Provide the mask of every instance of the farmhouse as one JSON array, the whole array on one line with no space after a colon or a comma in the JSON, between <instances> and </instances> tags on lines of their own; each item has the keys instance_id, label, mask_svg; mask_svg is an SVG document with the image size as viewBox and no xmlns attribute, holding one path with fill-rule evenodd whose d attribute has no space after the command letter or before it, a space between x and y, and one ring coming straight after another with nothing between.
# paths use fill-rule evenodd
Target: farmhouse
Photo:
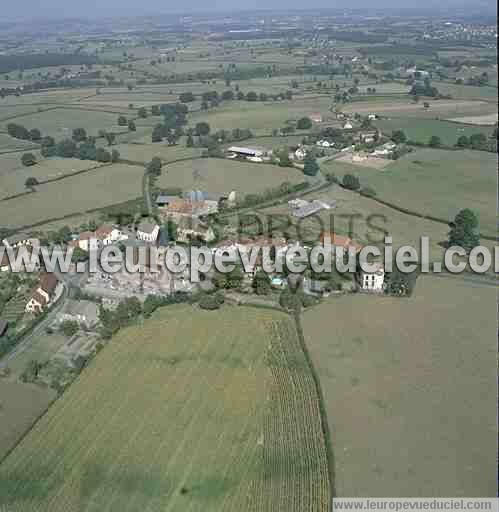
<instances>
[{"instance_id":1,"label":"farmhouse","mask_svg":"<svg viewBox=\"0 0 499 512\"><path fill-rule=\"evenodd\" d=\"M296 158L298 160L302 160L306 157L307 153L306 149L303 147L299 147L294 153L294 158Z\"/></svg>"},{"instance_id":2,"label":"farmhouse","mask_svg":"<svg viewBox=\"0 0 499 512\"><path fill-rule=\"evenodd\" d=\"M75 247L77 247L82 250L87 252L92 251L98 250L100 245L97 236L95 232L88 231L84 231L79 234L77 239L70 242L69 245Z\"/></svg>"},{"instance_id":3,"label":"farmhouse","mask_svg":"<svg viewBox=\"0 0 499 512\"><path fill-rule=\"evenodd\" d=\"M99 242L103 245L109 245L116 242L121 241L128 239L128 235L127 235L115 226L109 225L101 225L96 231L96 237Z\"/></svg>"},{"instance_id":4,"label":"farmhouse","mask_svg":"<svg viewBox=\"0 0 499 512\"><path fill-rule=\"evenodd\" d=\"M384 289L384 285L385 273L382 267L378 271L371 273L361 272L360 277L360 283L362 290L372 292L382 292Z\"/></svg>"},{"instance_id":5,"label":"farmhouse","mask_svg":"<svg viewBox=\"0 0 499 512\"><path fill-rule=\"evenodd\" d=\"M378 133L375 129L374 131L362 131L357 134L354 138L354 140L358 140L362 143L364 143L368 144L373 142L377 139L378 135Z\"/></svg>"},{"instance_id":6,"label":"farmhouse","mask_svg":"<svg viewBox=\"0 0 499 512\"><path fill-rule=\"evenodd\" d=\"M159 225L145 222L141 222L138 226L136 234L138 240L155 243L156 242L159 234Z\"/></svg>"},{"instance_id":7,"label":"farmhouse","mask_svg":"<svg viewBox=\"0 0 499 512\"><path fill-rule=\"evenodd\" d=\"M312 122L317 123L322 123L323 121L323 119L322 114L318 113L313 113L308 116L311 120Z\"/></svg>"},{"instance_id":8,"label":"farmhouse","mask_svg":"<svg viewBox=\"0 0 499 512\"><path fill-rule=\"evenodd\" d=\"M37 313L41 313L46 307L51 305L55 299L58 293L58 289L62 285L60 285L56 276L52 273L44 273L41 277L38 287L34 290L32 295L25 308L26 312Z\"/></svg>"},{"instance_id":9,"label":"farmhouse","mask_svg":"<svg viewBox=\"0 0 499 512\"><path fill-rule=\"evenodd\" d=\"M22 233L18 233L13 235L2 240L3 245L8 248L17 248L21 246L30 246L39 245L39 241L36 239L30 237L26 234Z\"/></svg>"},{"instance_id":10,"label":"farmhouse","mask_svg":"<svg viewBox=\"0 0 499 512\"><path fill-rule=\"evenodd\" d=\"M393 151L396 147L396 144L390 141L375 149L372 154L375 156L384 157L389 155L393 153Z\"/></svg>"},{"instance_id":11,"label":"farmhouse","mask_svg":"<svg viewBox=\"0 0 499 512\"><path fill-rule=\"evenodd\" d=\"M162 208L167 207L170 203L179 199L179 197L178 196L166 195L161 194L157 196L156 200L156 204L158 208Z\"/></svg>"},{"instance_id":12,"label":"farmhouse","mask_svg":"<svg viewBox=\"0 0 499 512\"><path fill-rule=\"evenodd\" d=\"M327 148L333 147L335 144L334 142L330 142L327 140L320 140L316 142L316 145L320 147Z\"/></svg>"},{"instance_id":13,"label":"farmhouse","mask_svg":"<svg viewBox=\"0 0 499 512\"><path fill-rule=\"evenodd\" d=\"M330 243L333 248L342 247L346 252L350 247L354 248L357 254L362 250L363 246L357 243L350 238L345 236L338 235L334 233L330 232L323 232L320 237L320 243L324 246L326 240L329 239Z\"/></svg>"}]
</instances>

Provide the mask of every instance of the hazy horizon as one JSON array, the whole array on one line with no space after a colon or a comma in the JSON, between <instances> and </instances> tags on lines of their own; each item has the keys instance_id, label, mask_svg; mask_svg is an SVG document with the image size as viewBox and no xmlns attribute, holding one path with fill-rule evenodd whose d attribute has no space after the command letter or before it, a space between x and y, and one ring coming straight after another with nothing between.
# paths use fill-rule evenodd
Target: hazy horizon
<instances>
[{"instance_id":1,"label":"hazy horizon","mask_svg":"<svg viewBox=\"0 0 499 512\"><path fill-rule=\"evenodd\" d=\"M460 9L465 9L469 7L470 12L479 13L483 10L485 16L497 11L497 3L492 0L482 0L478 2L472 2L460 0L445 0L436 6L431 0L424 0L416 5L411 2L402 2L395 0L383 0L375 4L366 0L340 1L334 4L325 0L315 0L304 5L300 0L255 0L250 7L246 4L238 5L232 1L226 0L218 1L214 6L209 6L199 0L188 0L180 4L166 5L159 0L144 0L138 4L136 0L91 0L85 3L62 0L47 0L41 5L38 0L27 0L21 4L4 4L2 15L3 21L42 18L61 18L82 17L86 18L109 17L145 16L167 14L189 14L217 12L272 10L301 10L305 11L313 9L364 9L368 10L393 9L401 9L416 10L427 9L441 12L445 8ZM449 16L456 14L450 10Z\"/></svg>"}]
</instances>

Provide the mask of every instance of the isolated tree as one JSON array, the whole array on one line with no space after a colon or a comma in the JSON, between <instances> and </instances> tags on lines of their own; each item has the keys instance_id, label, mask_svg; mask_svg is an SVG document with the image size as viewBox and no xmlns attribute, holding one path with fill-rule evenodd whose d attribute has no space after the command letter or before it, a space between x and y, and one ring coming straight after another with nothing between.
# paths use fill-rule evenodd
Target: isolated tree
<instances>
[{"instance_id":1,"label":"isolated tree","mask_svg":"<svg viewBox=\"0 0 499 512\"><path fill-rule=\"evenodd\" d=\"M468 137L464 135L463 135L458 138L456 146L463 148L465 148L469 146L470 145L470 141Z\"/></svg>"},{"instance_id":2,"label":"isolated tree","mask_svg":"<svg viewBox=\"0 0 499 512\"><path fill-rule=\"evenodd\" d=\"M470 144L473 149L483 149L487 144L487 139L484 133L476 133L476 134L472 134L470 137Z\"/></svg>"},{"instance_id":3,"label":"isolated tree","mask_svg":"<svg viewBox=\"0 0 499 512\"><path fill-rule=\"evenodd\" d=\"M147 111L145 107L141 107L138 111L138 117L141 118L147 118L148 114L147 115Z\"/></svg>"},{"instance_id":4,"label":"isolated tree","mask_svg":"<svg viewBox=\"0 0 499 512\"><path fill-rule=\"evenodd\" d=\"M42 137L41 133L39 129L34 128L29 131L29 134L30 140L35 141L40 141Z\"/></svg>"},{"instance_id":5,"label":"isolated tree","mask_svg":"<svg viewBox=\"0 0 499 512\"><path fill-rule=\"evenodd\" d=\"M37 162L35 156L31 153L26 153L24 154L23 154L21 159L22 165L28 167L36 164Z\"/></svg>"},{"instance_id":6,"label":"isolated tree","mask_svg":"<svg viewBox=\"0 0 499 512\"><path fill-rule=\"evenodd\" d=\"M407 137L404 131L400 130L396 130L392 132L392 134L391 138L393 142L397 144L404 143L407 141Z\"/></svg>"},{"instance_id":7,"label":"isolated tree","mask_svg":"<svg viewBox=\"0 0 499 512\"><path fill-rule=\"evenodd\" d=\"M206 122L200 122L196 124L195 129L196 134L200 136L205 136L209 134L211 130L211 129L210 125Z\"/></svg>"},{"instance_id":8,"label":"isolated tree","mask_svg":"<svg viewBox=\"0 0 499 512\"><path fill-rule=\"evenodd\" d=\"M271 289L271 283L270 278L267 273L262 270L258 270L255 275L252 283L252 287L257 295L266 295L270 293Z\"/></svg>"},{"instance_id":9,"label":"isolated tree","mask_svg":"<svg viewBox=\"0 0 499 512\"><path fill-rule=\"evenodd\" d=\"M38 180L37 179L33 177L28 177L25 182L25 186L27 189L31 189L34 190L34 187L39 184Z\"/></svg>"},{"instance_id":10,"label":"isolated tree","mask_svg":"<svg viewBox=\"0 0 499 512\"><path fill-rule=\"evenodd\" d=\"M462 247L468 251L479 245L480 241L479 234L479 223L477 215L471 209L462 209L456 216L454 220L451 224L451 229L449 233L449 241L448 239L449 246L457 246Z\"/></svg>"},{"instance_id":11,"label":"isolated tree","mask_svg":"<svg viewBox=\"0 0 499 512\"><path fill-rule=\"evenodd\" d=\"M351 174L345 174L342 181L343 187L347 189L356 191L360 189L360 183L359 178Z\"/></svg>"},{"instance_id":12,"label":"isolated tree","mask_svg":"<svg viewBox=\"0 0 499 512\"><path fill-rule=\"evenodd\" d=\"M258 100L258 96L256 92L252 91L251 91L246 94L246 100L249 101L253 102Z\"/></svg>"},{"instance_id":13,"label":"isolated tree","mask_svg":"<svg viewBox=\"0 0 499 512\"><path fill-rule=\"evenodd\" d=\"M108 131L105 135L106 140L109 146L113 145L116 139L116 137L114 133L110 133Z\"/></svg>"},{"instance_id":14,"label":"isolated tree","mask_svg":"<svg viewBox=\"0 0 499 512\"><path fill-rule=\"evenodd\" d=\"M296 124L297 129L303 130L307 130L311 128L312 126L312 122L310 118L308 117L301 117L297 122L297 126Z\"/></svg>"},{"instance_id":15,"label":"isolated tree","mask_svg":"<svg viewBox=\"0 0 499 512\"><path fill-rule=\"evenodd\" d=\"M66 139L59 142L56 147L56 155L60 157L71 158L75 156L77 149L77 147L74 141L69 139Z\"/></svg>"},{"instance_id":16,"label":"isolated tree","mask_svg":"<svg viewBox=\"0 0 499 512\"><path fill-rule=\"evenodd\" d=\"M87 134L85 129L83 128L76 128L75 130L74 128L72 135L72 139L76 142L81 142L86 140L87 138Z\"/></svg>"},{"instance_id":17,"label":"isolated tree","mask_svg":"<svg viewBox=\"0 0 499 512\"><path fill-rule=\"evenodd\" d=\"M292 165L291 159L290 159L288 150L287 149L283 149L278 155L279 159L279 166L284 167L288 167Z\"/></svg>"},{"instance_id":18,"label":"isolated tree","mask_svg":"<svg viewBox=\"0 0 499 512\"><path fill-rule=\"evenodd\" d=\"M227 101L229 101L234 100L235 96L234 92L231 90L227 90L222 93L222 100Z\"/></svg>"},{"instance_id":19,"label":"isolated tree","mask_svg":"<svg viewBox=\"0 0 499 512\"><path fill-rule=\"evenodd\" d=\"M163 129L162 125L157 125L153 130L151 137L152 142L154 143L161 142L163 138Z\"/></svg>"},{"instance_id":20,"label":"isolated tree","mask_svg":"<svg viewBox=\"0 0 499 512\"><path fill-rule=\"evenodd\" d=\"M124 116L119 116L118 119L118 125L121 126L127 126L128 124L127 118Z\"/></svg>"},{"instance_id":21,"label":"isolated tree","mask_svg":"<svg viewBox=\"0 0 499 512\"><path fill-rule=\"evenodd\" d=\"M129 120L128 123L128 130L131 131L136 131L136 126L134 121L133 120Z\"/></svg>"},{"instance_id":22,"label":"isolated tree","mask_svg":"<svg viewBox=\"0 0 499 512\"><path fill-rule=\"evenodd\" d=\"M439 147L442 145L442 142L440 137L434 135L430 137L428 144L429 146L434 148Z\"/></svg>"},{"instance_id":23,"label":"isolated tree","mask_svg":"<svg viewBox=\"0 0 499 512\"><path fill-rule=\"evenodd\" d=\"M151 114L154 116L159 116L160 114L160 109L158 105L153 105L151 108Z\"/></svg>"},{"instance_id":24,"label":"isolated tree","mask_svg":"<svg viewBox=\"0 0 499 512\"><path fill-rule=\"evenodd\" d=\"M305 157L304 162L304 169L303 171L305 175L310 176L316 176L320 169L318 164L316 160L311 154L307 154Z\"/></svg>"}]
</instances>

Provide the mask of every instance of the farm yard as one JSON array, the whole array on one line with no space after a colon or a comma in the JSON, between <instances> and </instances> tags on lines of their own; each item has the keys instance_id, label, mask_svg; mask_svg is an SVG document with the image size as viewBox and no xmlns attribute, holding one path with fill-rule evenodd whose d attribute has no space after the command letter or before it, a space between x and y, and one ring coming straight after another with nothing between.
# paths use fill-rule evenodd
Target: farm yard
<instances>
[{"instance_id":1,"label":"farm yard","mask_svg":"<svg viewBox=\"0 0 499 512\"><path fill-rule=\"evenodd\" d=\"M328 511L330 495L325 447L315 387L291 319L283 314L259 309L227 307L216 314L198 311L192 322L192 306L173 306L159 312L142 326L131 327L121 332L39 422L0 467L0 503L13 511L126 510L166 508L170 510L247 510Z\"/></svg>"},{"instance_id":2,"label":"farm yard","mask_svg":"<svg viewBox=\"0 0 499 512\"><path fill-rule=\"evenodd\" d=\"M47 184L37 186L35 192L7 201L0 201L0 217L4 226L14 228L41 223L45 221L91 210L122 202L142 196L142 182L144 171L143 167L124 164L113 164Z\"/></svg>"},{"instance_id":3,"label":"farm yard","mask_svg":"<svg viewBox=\"0 0 499 512\"><path fill-rule=\"evenodd\" d=\"M223 159L200 159L198 160L173 163L163 168L162 174L158 181L158 186L165 188L174 188L178 187L185 190L199 189L212 194L223 194L235 190L240 195L258 192L281 185L284 181L294 184L304 182L306 178L300 170L292 168L285 168L268 164L231 161Z\"/></svg>"},{"instance_id":4,"label":"farm yard","mask_svg":"<svg viewBox=\"0 0 499 512\"><path fill-rule=\"evenodd\" d=\"M452 220L458 211L463 208L470 208L478 212L481 232L492 234L496 231L496 194L495 187L497 168L497 159L495 154L468 150L450 151L424 148L408 154L379 171L336 161L324 164L324 169L333 171L338 177L350 173L358 175L363 186L373 187L378 197L399 206L427 215Z\"/></svg>"},{"instance_id":5,"label":"farm yard","mask_svg":"<svg viewBox=\"0 0 499 512\"><path fill-rule=\"evenodd\" d=\"M322 383L335 453L336 492L338 496L378 497L387 496L496 496L496 395L496 346L490 341L495 337L496 291L493 287L485 288L453 278L426 277L419 277L414 298L402 299L357 294L339 299L332 298L304 314L303 323L307 345Z\"/></svg>"}]
</instances>

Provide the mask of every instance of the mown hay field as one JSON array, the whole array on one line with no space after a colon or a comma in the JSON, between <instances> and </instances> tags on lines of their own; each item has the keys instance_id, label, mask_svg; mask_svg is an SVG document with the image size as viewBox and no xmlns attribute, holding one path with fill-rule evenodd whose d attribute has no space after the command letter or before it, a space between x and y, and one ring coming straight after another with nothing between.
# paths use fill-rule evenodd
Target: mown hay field
<instances>
[{"instance_id":1,"label":"mown hay field","mask_svg":"<svg viewBox=\"0 0 499 512\"><path fill-rule=\"evenodd\" d=\"M304 314L303 323L307 345L322 383L335 454L335 481L338 496L412 496L416 497L433 496L496 496L497 488L496 371L497 334L496 329L496 290L492 287L483 287L455 278L439 278L427 276L419 278L413 298L403 299L359 294L330 299Z\"/></svg>"},{"instance_id":2,"label":"mown hay field","mask_svg":"<svg viewBox=\"0 0 499 512\"><path fill-rule=\"evenodd\" d=\"M126 329L116 336L0 466L0 504L12 511L31 511L42 512L163 510L168 511L281 511L312 512L329 510L330 494L325 447L315 387L291 318L283 314L260 309L226 307L216 313L195 311L189 306L175 306L158 312L142 325Z\"/></svg>"},{"instance_id":3,"label":"mown hay field","mask_svg":"<svg viewBox=\"0 0 499 512\"><path fill-rule=\"evenodd\" d=\"M340 177L349 172L359 176L362 185L374 188L378 197L399 206L424 214L450 220L463 208L470 208L478 213L482 232L493 235L496 231L496 200L497 156L493 153L466 150L462 151L449 151L424 148L408 154L381 170L374 169L337 162L325 163L324 167Z\"/></svg>"},{"instance_id":4,"label":"mown hay field","mask_svg":"<svg viewBox=\"0 0 499 512\"><path fill-rule=\"evenodd\" d=\"M36 192L28 194L18 198L6 201L0 201L0 216L3 226L13 228L30 225L93 209L99 208L137 198L142 196L142 182L144 171L144 167L122 164L114 164L54 182L36 186Z\"/></svg>"}]
</instances>

